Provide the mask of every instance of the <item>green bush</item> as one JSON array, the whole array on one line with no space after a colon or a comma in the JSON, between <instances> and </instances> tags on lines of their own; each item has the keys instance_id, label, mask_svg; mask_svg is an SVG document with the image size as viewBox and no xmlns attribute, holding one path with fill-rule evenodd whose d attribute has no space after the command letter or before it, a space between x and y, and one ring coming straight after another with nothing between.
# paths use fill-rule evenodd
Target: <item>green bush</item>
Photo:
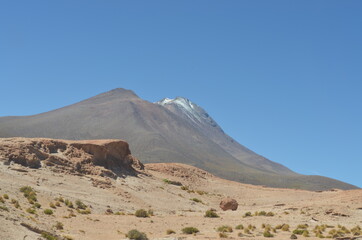
<instances>
[{"instance_id":1,"label":"green bush","mask_svg":"<svg viewBox=\"0 0 362 240\"><path fill-rule=\"evenodd\" d=\"M218 218L219 217L217 213L216 212L211 210L207 210L205 213L204 217L213 218Z\"/></svg>"},{"instance_id":2,"label":"green bush","mask_svg":"<svg viewBox=\"0 0 362 240\"><path fill-rule=\"evenodd\" d=\"M182 233L187 234L194 234L199 232L199 230L197 228L193 227L186 227L182 229Z\"/></svg>"},{"instance_id":3,"label":"green bush","mask_svg":"<svg viewBox=\"0 0 362 240\"><path fill-rule=\"evenodd\" d=\"M149 215L147 211L143 209L140 209L136 211L135 214L136 217L140 217L144 218L149 217Z\"/></svg>"},{"instance_id":4,"label":"green bush","mask_svg":"<svg viewBox=\"0 0 362 240\"><path fill-rule=\"evenodd\" d=\"M44 214L48 215L52 215L53 213L54 212L50 209L45 209L44 212Z\"/></svg>"},{"instance_id":5,"label":"green bush","mask_svg":"<svg viewBox=\"0 0 362 240\"><path fill-rule=\"evenodd\" d=\"M8 194L4 194L3 197L5 199L9 199L9 198Z\"/></svg>"},{"instance_id":6,"label":"green bush","mask_svg":"<svg viewBox=\"0 0 362 240\"><path fill-rule=\"evenodd\" d=\"M138 230L134 229L132 230L130 230L126 235L127 238L135 240L148 240L148 239L145 233L139 232Z\"/></svg>"}]
</instances>

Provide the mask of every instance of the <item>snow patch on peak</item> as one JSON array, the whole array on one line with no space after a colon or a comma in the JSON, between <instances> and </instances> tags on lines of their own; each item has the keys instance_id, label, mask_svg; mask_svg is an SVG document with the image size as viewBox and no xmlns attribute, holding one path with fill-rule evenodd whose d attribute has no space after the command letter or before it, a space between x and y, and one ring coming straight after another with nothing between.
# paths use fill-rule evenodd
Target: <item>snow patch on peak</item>
<instances>
[{"instance_id":1,"label":"snow patch on peak","mask_svg":"<svg viewBox=\"0 0 362 240\"><path fill-rule=\"evenodd\" d=\"M177 97L173 99L167 98L165 98L160 101L155 103L166 107L169 106L167 105L173 106L180 110L181 111L189 118L194 122L202 122L203 118L204 118L205 112L199 107L191 101L189 99L182 97Z\"/></svg>"},{"instance_id":2,"label":"snow patch on peak","mask_svg":"<svg viewBox=\"0 0 362 240\"><path fill-rule=\"evenodd\" d=\"M173 99L167 98L165 98L160 101L154 103L163 106L169 109L169 110L173 109L177 112L182 114L182 116L187 118L199 126L208 125L212 127L217 127L221 132L222 130L217 124L208 114L206 111L188 99L183 97L177 97Z\"/></svg>"},{"instance_id":3,"label":"snow patch on peak","mask_svg":"<svg viewBox=\"0 0 362 240\"><path fill-rule=\"evenodd\" d=\"M177 97L173 99L167 98L165 98L158 102L155 103L163 106L172 105L176 107L180 110L192 120L195 121L201 121L201 116L198 110L200 108L198 107L188 99L183 97Z\"/></svg>"}]
</instances>

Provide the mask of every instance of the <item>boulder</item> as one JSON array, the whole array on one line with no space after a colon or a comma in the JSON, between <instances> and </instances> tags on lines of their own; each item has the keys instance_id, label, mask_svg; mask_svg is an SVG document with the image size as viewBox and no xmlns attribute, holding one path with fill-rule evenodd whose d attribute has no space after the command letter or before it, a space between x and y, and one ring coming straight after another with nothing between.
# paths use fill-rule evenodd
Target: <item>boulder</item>
<instances>
[{"instance_id":1,"label":"boulder","mask_svg":"<svg viewBox=\"0 0 362 240\"><path fill-rule=\"evenodd\" d=\"M224 198L220 203L220 208L225 211L227 210L231 210L233 211L237 210L238 206L238 202L234 199L227 197L229 198Z\"/></svg>"}]
</instances>

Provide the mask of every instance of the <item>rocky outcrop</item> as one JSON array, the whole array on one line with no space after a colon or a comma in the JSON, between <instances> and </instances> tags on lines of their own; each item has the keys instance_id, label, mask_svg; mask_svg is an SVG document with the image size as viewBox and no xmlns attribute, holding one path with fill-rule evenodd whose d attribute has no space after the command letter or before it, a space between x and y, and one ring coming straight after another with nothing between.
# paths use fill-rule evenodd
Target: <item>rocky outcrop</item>
<instances>
[{"instance_id":1,"label":"rocky outcrop","mask_svg":"<svg viewBox=\"0 0 362 240\"><path fill-rule=\"evenodd\" d=\"M53 166L55 171L62 172L75 173L106 176L114 178L122 174L132 174L139 170L143 170L143 165L139 160L132 156L127 142L119 140L88 140L78 141L35 138L2 138L0 141L0 158L4 161L17 163L30 168L39 168L43 166Z\"/></svg>"},{"instance_id":2,"label":"rocky outcrop","mask_svg":"<svg viewBox=\"0 0 362 240\"><path fill-rule=\"evenodd\" d=\"M227 198L223 199L220 203L220 207L223 211L230 210L234 211L237 210L238 206L238 204L236 200L231 198Z\"/></svg>"}]
</instances>

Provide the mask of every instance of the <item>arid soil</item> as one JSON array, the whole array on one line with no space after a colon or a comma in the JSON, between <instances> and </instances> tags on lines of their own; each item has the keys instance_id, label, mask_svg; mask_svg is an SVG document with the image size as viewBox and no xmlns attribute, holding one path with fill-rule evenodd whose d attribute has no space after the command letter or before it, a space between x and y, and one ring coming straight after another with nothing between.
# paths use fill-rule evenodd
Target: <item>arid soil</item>
<instances>
[{"instance_id":1,"label":"arid soil","mask_svg":"<svg viewBox=\"0 0 362 240\"><path fill-rule=\"evenodd\" d=\"M268 239L262 235L265 231L264 225L271 225L270 233L274 235L273 239L290 239L292 233L299 225L306 224L310 237L297 235L298 239L319 239L312 230L318 225L329 225L322 233L326 238L331 230L343 229L345 237L350 237L354 234L347 232L358 225L362 225L362 190L352 190L348 191L336 190L317 192L301 190L277 189L248 185L221 179L197 168L182 164L146 164L144 169L140 168L130 175L117 173L115 178L89 172L65 171L57 171L57 166L42 164L40 168L32 168L8 161L3 156L0 160L0 239L12 240L27 239L41 239L41 232L63 239L88 240L106 239L111 240L127 239L125 235L131 228L146 233L149 239L220 239L218 228L223 225L232 226L232 232L225 233L229 239ZM240 207L235 211L222 211L219 207L220 201L226 197L231 197L238 201ZM31 202L20 189L25 186L30 186L36 194L36 201ZM149 217L141 218L134 215L137 209L152 210ZM190 235L182 233L184 227L196 227L200 233ZM204 217L205 212L211 208L215 209L219 217L215 218ZM289 232L279 229L273 230L277 225L289 224ZM255 212L263 211L274 216L255 216ZM251 232L234 228L241 224L247 229L250 224ZM83 210L75 203L79 200L86 205ZM51 209L53 213L49 215L44 213L44 209ZM63 229L56 229L57 222L61 224ZM73 203L73 207L65 205L69 201ZM167 230L173 230L175 234L167 234ZM251 216L245 217L249 211ZM41 206L35 207L38 202Z\"/></svg>"}]
</instances>

